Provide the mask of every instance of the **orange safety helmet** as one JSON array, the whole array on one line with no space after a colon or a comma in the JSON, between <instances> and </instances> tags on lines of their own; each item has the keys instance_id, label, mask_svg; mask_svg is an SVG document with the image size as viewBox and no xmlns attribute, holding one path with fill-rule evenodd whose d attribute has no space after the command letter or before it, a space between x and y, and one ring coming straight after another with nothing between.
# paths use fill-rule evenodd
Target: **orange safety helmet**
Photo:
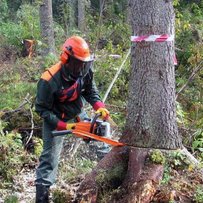
<instances>
[{"instance_id":1,"label":"orange safety helmet","mask_svg":"<svg viewBox=\"0 0 203 203\"><path fill-rule=\"evenodd\" d=\"M87 43L84 39L78 36L73 36L69 38L68 38L63 45L62 50L61 57L60 55L60 60L61 60L63 64L67 63L69 56L71 56L81 61L85 62L92 61L88 44Z\"/></svg>"}]
</instances>

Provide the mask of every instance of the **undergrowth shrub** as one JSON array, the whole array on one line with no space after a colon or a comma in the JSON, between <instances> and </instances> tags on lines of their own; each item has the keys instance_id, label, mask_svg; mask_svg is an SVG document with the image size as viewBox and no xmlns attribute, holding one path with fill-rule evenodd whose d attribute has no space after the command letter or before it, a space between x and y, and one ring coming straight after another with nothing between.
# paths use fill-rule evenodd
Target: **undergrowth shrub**
<instances>
[{"instance_id":1,"label":"undergrowth shrub","mask_svg":"<svg viewBox=\"0 0 203 203\"><path fill-rule=\"evenodd\" d=\"M202 185L198 185L196 188L196 190L194 194L194 198L195 202L200 203L202 203L203 201L203 186Z\"/></svg>"},{"instance_id":2,"label":"undergrowth shrub","mask_svg":"<svg viewBox=\"0 0 203 203\"><path fill-rule=\"evenodd\" d=\"M94 64L95 78L99 91L100 89L101 96L104 96L108 88L111 83L113 78L117 72L123 61L126 55L126 53L122 51L120 46L114 47L111 41L104 50L98 51L98 57ZM117 103L126 101L129 77L129 59L128 59L125 64L113 86L108 97L108 102L119 104ZM114 54L112 55L118 55L118 57L114 57L110 55Z\"/></svg>"},{"instance_id":3,"label":"undergrowth shrub","mask_svg":"<svg viewBox=\"0 0 203 203\"><path fill-rule=\"evenodd\" d=\"M203 161L203 129L199 129L195 131L194 136L194 140L192 144L192 148L194 152L197 152L198 158Z\"/></svg>"},{"instance_id":4,"label":"undergrowth shrub","mask_svg":"<svg viewBox=\"0 0 203 203\"><path fill-rule=\"evenodd\" d=\"M16 22L10 21L0 23L0 33L4 38L4 44L8 44L17 46L17 47L21 48L21 43L22 39L39 39L40 37L40 33L39 16L39 12L37 7L32 5L27 4L23 4L20 8L17 13L16 20Z\"/></svg>"},{"instance_id":5,"label":"undergrowth shrub","mask_svg":"<svg viewBox=\"0 0 203 203\"><path fill-rule=\"evenodd\" d=\"M15 132L4 132L4 128L7 125L0 120L0 174L1 184L3 184L5 182L11 182L13 178L17 173L22 166L22 162L24 155L25 157L25 152L24 152L22 143L21 139L21 135Z\"/></svg>"},{"instance_id":6,"label":"undergrowth shrub","mask_svg":"<svg viewBox=\"0 0 203 203\"><path fill-rule=\"evenodd\" d=\"M5 0L1 0L0 3L0 11L1 15L0 18L0 22L7 19L8 15L8 8L7 1Z\"/></svg>"},{"instance_id":7,"label":"undergrowth shrub","mask_svg":"<svg viewBox=\"0 0 203 203\"><path fill-rule=\"evenodd\" d=\"M9 195L5 198L4 203L19 203L18 197L14 195Z\"/></svg>"},{"instance_id":8,"label":"undergrowth shrub","mask_svg":"<svg viewBox=\"0 0 203 203\"><path fill-rule=\"evenodd\" d=\"M3 110L8 110L17 108L24 100L24 99L28 93L31 95L35 95L36 87L36 83L25 82L21 81L20 77L21 76L17 74L15 75L7 75L4 77L2 79L0 83L0 90L1 98L0 109Z\"/></svg>"}]
</instances>

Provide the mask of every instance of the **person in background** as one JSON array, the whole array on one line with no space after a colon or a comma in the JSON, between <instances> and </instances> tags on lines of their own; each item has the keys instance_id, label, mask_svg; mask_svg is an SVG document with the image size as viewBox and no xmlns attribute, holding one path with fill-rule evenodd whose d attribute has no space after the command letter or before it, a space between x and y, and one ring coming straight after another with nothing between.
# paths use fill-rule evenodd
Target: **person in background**
<instances>
[{"instance_id":1,"label":"person in background","mask_svg":"<svg viewBox=\"0 0 203 203\"><path fill-rule=\"evenodd\" d=\"M35 182L36 186L36 203L45 203L49 202L49 187L55 182L58 166L60 155L62 149L64 136L53 136L51 132L54 130L70 130L75 126L75 122L83 110L84 103L87 102L91 104L96 113L100 113L102 119L108 119L109 115L109 111L105 108L105 104L102 102L97 89L95 85L92 68L93 60L90 54L89 46L84 39L78 36L72 36L66 40L62 47L62 51L59 62L48 69L43 73L38 83L36 100L35 105L36 112L43 118L43 150L39 160L39 165L36 170L36 178Z\"/></svg>"}]
</instances>

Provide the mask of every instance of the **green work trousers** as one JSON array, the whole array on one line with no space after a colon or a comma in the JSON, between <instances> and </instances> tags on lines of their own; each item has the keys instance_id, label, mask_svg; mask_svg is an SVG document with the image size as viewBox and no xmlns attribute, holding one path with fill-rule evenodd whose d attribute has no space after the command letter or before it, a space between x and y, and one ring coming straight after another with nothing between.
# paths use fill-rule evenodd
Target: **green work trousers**
<instances>
[{"instance_id":1,"label":"green work trousers","mask_svg":"<svg viewBox=\"0 0 203 203\"><path fill-rule=\"evenodd\" d=\"M53 136L51 133L54 129L50 124L45 121L43 123L43 150L41 155L39 159L39 166L37 167L35 184L39 184L44 185L48 187L52 185L55 182L57 173L59 160L63 145L64 137L65 136ZM83 120L88 117L85 111L84 110L77 116L82 120ZM73 119L69 121L70 123L75 122L76 122L76 119Z\"/></svg>"},{"instance_id":2,"label":"green work trousers","mask_svg":"<svg viewBox=\"0 0 203 203\"><path fill-rule=\"evenodd\" d=\"M59 160L61 152L63 145L64 136L54 136L50 133L55 129L45 121L43 123L43 150L39 159L40 162L38 167L36 171L36 179L35 183L37 184L41 184L49 187L50 186L54 183L56 178Z\"/></svg>"}]
</instances>

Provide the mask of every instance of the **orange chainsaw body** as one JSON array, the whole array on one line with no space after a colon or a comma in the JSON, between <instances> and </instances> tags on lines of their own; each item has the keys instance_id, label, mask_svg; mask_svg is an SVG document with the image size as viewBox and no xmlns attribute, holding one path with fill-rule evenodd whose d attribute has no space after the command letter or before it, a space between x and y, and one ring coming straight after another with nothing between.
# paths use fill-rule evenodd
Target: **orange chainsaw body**
<instances>
[{"instance_id":1,"label":"orange chainsaw body","mask_svg":"<svg viewBox=\"0 0 203 203\"><path fill-rule=\"evenodd\" d=\"M97 120L97 118L101 115L96 115L91 122L91 120L89 120L81 121L75 124L74 128L70 130L55 131L51 131L54 136L57 136L69 134L73 134L83 139L84 140L88 140L86 141L93 140L103 142L110 145L115 146L126 146L126 144L124 143L119 142L115 140L110 139L108 135L109 135L110 129L110 125L108 128L109 123L108 123L104 121Z\"/></svg>"},{"instance_id":2,"label":"orange chainsaw body","mask_svg":"<svg viewBox=\"0 0 203 203\"><path fill-rule=\"evenodd\" d=\"M74 129L73 128L72 133L81 138L86 139L91 139L103 142L109 144L113 146L124 146L124 144L117 141L113 140L112 139L101 136L94 134L96 126L96 123L94 124L93 129L91 129L92 123L87 121L81 121L77 123L76 124L76 125Z\"/></svg>"}]
</instances>

